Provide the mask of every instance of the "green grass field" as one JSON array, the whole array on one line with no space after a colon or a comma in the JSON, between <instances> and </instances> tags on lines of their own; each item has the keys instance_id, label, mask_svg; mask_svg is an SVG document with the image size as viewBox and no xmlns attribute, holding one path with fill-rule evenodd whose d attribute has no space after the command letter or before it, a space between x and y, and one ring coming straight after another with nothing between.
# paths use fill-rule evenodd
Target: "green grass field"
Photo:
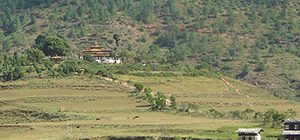
<instances>
[{"instance_id":1,"label":"green grass field","mask_svg":"<svg viewBox=\"0 0 300 140\"><path fill-rule=\"evenodd\" d=\"M129 96L131 90L117 83L94 78L88 80L81 77L64 79L52 79L48 81L53 86L39 86L48 82L41 80L35 80L30 82L36 84L26 88L20 85L26 85L29 81L21 81L10 83L1 83L1 85L7 85L14 86L19 84L18 89L0 91L0 135L1 139L13 140L36 139L48 140L65 139L94 138L104 139L107 136L173 136L222 139L238 139L234 131L240 127L257 127L258 124L249 121L228 119L217 119L199 116L198 117L173 113L163 112L151 112L146 106L146 102ZM200 105L199 110L204 111L211 108L226 112L237 109L243 110L247 108L264 111L270 108L275 108L281 111L285 111L290 108L296 110L299 116L300 103L292 101L276 99L263 90L254 87L240 82L227 79L234 87L229 87L223 80L201 77L152 77L118 76L121 81L141 82L157 91L164 92L168 94L174 94L177 98L180 104L190 103ZM280 135L282 129L267 129L263 135L267 140L271 136ZM79 85L85 83L92 83L84 89L77 89ZM232 88L240 88L240 94ZM69 87L69 85L78 85Z\"/></svg>"}]
</instances>

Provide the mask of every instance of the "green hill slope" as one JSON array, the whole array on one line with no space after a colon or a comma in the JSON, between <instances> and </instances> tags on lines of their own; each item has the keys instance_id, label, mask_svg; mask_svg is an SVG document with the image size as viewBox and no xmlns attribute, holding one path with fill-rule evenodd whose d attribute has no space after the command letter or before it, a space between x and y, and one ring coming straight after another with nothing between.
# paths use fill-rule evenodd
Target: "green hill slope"
<instances>
[{"instance_id":1,"label":"green hill slope","mask_svg":"<svg viewBox=\"0 0 300 140\"><path fill-rule=\"evenodd\" d=\"M299 16L300 4L297 0L267 0L263 1L255 0L202 0L198 1L192 0L156 0L152 1L144 0L89 0L85 1L75 0L41 0L37 1L27 0L0 1L0 45L2 45L2 52L23 52L33 44L36 37L43 33L53 34L69 40L72 45L74 54L79 54L81 50L98 41L102 46L112 49L116 47L112 36L118 33L121 37L121 43L118 52L124 59L126 63L156 62L162 64L183 65L185 64L218 71L230 77L243 80L271 91L274 95L285 98L298 98L300 86L300 71L299 24L300 20Z\"/></svg>"}]
</instances>

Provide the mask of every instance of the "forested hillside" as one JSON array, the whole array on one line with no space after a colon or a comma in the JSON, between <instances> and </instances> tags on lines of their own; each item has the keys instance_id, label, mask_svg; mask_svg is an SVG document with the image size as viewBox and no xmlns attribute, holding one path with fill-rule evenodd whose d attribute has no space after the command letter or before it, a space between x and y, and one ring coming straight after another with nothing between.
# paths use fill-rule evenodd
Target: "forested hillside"
<instances>
[{"instance_id":1,"label":"forested hillside","mask_svg":"<svg viewBox=\"0 0 300 140\"><path fill-rule=\"evenodd\" d=\"M205 70L209 72L221 74L243 80L268 90L277 96L285 98L300 98L300 1L296 0L24 0L23 0L1 0L0 5L0 34L1 58L9 53L22 52L29 55L28 50L36 44L36 37L46 34L64 39L72 47L69 56L76 59L81 50L88 47L97 41L104 47L115 50L123 59L126 65L147 63L156 65L147 70L165 71L164 70L174 71L178 70L188 72L195 70ZM120 47L115 44L113 35L118 35L120 39ZM2 58L0 63L7 63Z\"/></svg>"}]
</instances>

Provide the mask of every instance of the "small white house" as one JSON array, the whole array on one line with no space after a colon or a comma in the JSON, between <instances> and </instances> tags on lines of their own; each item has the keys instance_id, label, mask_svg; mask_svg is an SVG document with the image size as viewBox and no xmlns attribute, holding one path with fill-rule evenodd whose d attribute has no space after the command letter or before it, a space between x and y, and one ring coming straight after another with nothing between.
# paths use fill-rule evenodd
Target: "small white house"
<instances>
[{"instance_id":1,"label":"small white house","mask_svg":"<svg viewBox=\"0 0 300 140\"><path fill-rule=\"evenodd\" d=\"M239 139L240 140L261 140L261 134L259 133L263 132L263 129L259 128L240 128L235 132L238 133Z\"/></svg>"}]
</instances>

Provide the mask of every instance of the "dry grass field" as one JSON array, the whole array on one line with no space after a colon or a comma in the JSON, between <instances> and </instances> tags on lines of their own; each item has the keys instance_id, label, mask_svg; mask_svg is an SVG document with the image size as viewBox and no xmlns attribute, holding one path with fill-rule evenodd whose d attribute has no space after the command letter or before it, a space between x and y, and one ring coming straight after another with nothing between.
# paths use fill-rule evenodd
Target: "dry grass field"
<instances>
[{"instance_id":1,"label":"dry grass field","mask_svg":"<svg viewBox=\"0 0 300 140\"><path fill-rule=\"evenodd\" d=\"M249 121L228 119L217 119L206 117L177 114L165 112L152 112L146 107L147 103L145 101L134 98L129 95L131 90L119 84L94 78L89 80L81 77L64 79L50 79L49 81L41 80L35 80L30 82L36 84L29 87L22 87L29 81L21 81L10 83L0 83L3 85L12 87L19 85L17 89L3 90L0 91L0 135L1 139L10 140L39 139L43 140L72 139L88 138L103 139L108 136L167 136L188 137L222 139L236 139L235 130L240 127L256 127L258 124ZM290 101L277 99L271 96L266 92L249 85L240 82L227 79L232 86L227 85L223 80L201 77L151 77L119 76L121 81L141 82L157 91L175 95L180 104L190 103L199 105L199 109L204 111L210 108L214 108L218 110L227 112L231 110L250 108L263 111L269 108L275 108L279 110L286 111L286 109L293 108L299 115L300 104ZM264 134L265 140L274 135L280 135L282 129L268 129ZM80 88L84 83L88 85L84 89ZM48 81L53 86L45 86ZM235 88L241 89L238 93Z\"/></svg>"}]
</instances>

